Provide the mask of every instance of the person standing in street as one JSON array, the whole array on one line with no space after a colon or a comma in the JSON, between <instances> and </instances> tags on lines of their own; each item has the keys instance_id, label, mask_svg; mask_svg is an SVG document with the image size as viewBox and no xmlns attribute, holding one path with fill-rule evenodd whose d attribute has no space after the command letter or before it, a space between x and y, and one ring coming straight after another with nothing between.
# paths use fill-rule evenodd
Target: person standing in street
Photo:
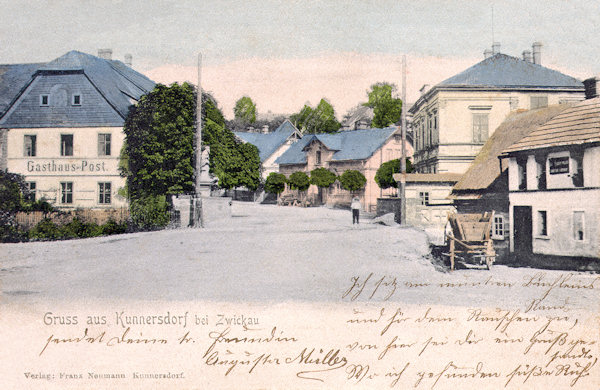
<instances>
[{"instance_id":1,"label":"person standing in street","mask_svg":"<svg viewBox=\"0 0 600 390\"><path fill-rule=\"evenodd\" d=\"M352 200L351 205L353 221L353 224L359 224L359 215L361 207L361 205L359 197L355 196Z\"/></svg>"}]
</instances>

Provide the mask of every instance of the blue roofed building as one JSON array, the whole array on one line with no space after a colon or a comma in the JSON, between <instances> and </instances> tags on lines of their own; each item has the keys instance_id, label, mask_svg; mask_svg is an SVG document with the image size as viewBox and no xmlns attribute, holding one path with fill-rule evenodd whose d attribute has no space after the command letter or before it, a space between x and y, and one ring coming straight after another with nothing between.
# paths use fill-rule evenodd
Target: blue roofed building
<instances>
[{"instance_id":1,"label":"blue roofed building","mask_svg":"<svg viewBox=\"0 0 600 390\"><path fill-rule=\"evenodd\" d=\"M277 129L269 133L243 132L234 132L235 136L239 138L242 142L246 142L256 146L259 150L259 155L262 167L262 176L264 180L271 172L278 172L279 168L276 162L277 158L281 156L289 147L297 141L302 138L302 134L287 118Z\"/></svg>"},{"instance_id":2,"label":"blue roofed building","mask_svg":"<svg viewBox=\"0 0 600 390\"><path fill-rule=\"evenodd\" d=\"M279 171L289 177L293 172L302 171L310 175L311 171L317 168L324 167L339 176L347 170L358 170L366 177L367 181L365 188L358 193L364 211L372 212L376 211L377 198L387 195L392 195L396 190L392 188L381 190L374 180L377 171L382 163L401 157L402 149L402 144L400 132L396 126L380 129L367 129L321 134L307 134L299 141L293 145L275 161L279 166ZM309 188L307 195L315 199L315 203L325 203L330 206L349 206L353 194L340 187L339 182L337 182L324 192L312 184ZM412 148L407 141L407 155L411 156Z\"/></svg>"},{"instance_id":3,"label":"blue roofed building","mask_svg":"<svg viewBox=\"0 0 600 390\"><path fill-rule=\"evenodd\" d=\"M116 208L126 206L126 199L119 195L119 189L125 186L125 179L120 176L118 167L120 152L125 138L123 127L129 108L144 94L152 90L155 85L153 81L132 69L129 64L110 58L113 51L104 49L99 57L76 51L72 51L47 63L0 65L0 139L3 159L2 168L23 175L35 198L44 198L59 208Z\"/></svg>"},{"instance_id":4,"label":"blue roofed building","mask_svg":"<svg viewBox=\"0 0 600 390\"><path fill-rule=\"evenodd\" d=\"M579 101L584 98L584 87L581 81L569 76L541 65L541 44L536 42L533 46L533 57L531 51L525 50L521 59L500 53L500 44L494 44L493 50L485 50L485 59L462 72L441 82L430 89L422 89L422 95L409 111L413 116L413 127L415 142L414 167L417 173L464 173L492 133L510 113L565 103Z\"/></svg>"}]
</instances>

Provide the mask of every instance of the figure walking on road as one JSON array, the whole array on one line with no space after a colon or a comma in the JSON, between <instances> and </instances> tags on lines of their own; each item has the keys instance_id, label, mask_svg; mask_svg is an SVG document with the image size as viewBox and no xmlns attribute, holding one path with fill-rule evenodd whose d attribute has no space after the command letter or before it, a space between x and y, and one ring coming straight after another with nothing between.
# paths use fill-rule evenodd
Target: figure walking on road
<instances>
[{"instance_id":1,"label":"figure walking on road","mask_svg":"<svg viewBox=\"0 0 600 390\"><path fill-rule=\"evenodd\" d=\"M353 221L353 224L359 224L359 215L361 207L361 205L359 197L355 196L352 200L351 205Z\"/></svg>"}]
</instances>

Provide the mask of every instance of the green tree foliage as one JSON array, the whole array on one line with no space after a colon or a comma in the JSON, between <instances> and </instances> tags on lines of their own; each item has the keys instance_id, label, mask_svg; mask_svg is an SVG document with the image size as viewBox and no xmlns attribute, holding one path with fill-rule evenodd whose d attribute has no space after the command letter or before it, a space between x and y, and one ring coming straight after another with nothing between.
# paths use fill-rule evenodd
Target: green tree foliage
<instances>
[{"instance_id":1,"label":"green tree foliage","mask_svg":"<svg viewBox=\"0 0 600 390\"><path fill-rule=\"evenodd\" d=\"M396 159L383 163L377 171L375 176L375 180L379 187L383 189L390 188L390 187L397 188L397 182L393 178L393 174L398 173L401 171L400 159ZM413 171L412 163L409 158L406 158L406 172L409 173Z\"/></svg>"},{"instance_id":2,"label":"green tree foliage","mask_svg":"<svg viewBox=\"0 0 600 390\"><path fill-rule=\"evenodd\" d=\"M132 198L130 201L130 214L133 223L137 229L146 230L154 230L166 226L169 221L169 215L167 212L168 206L165 195L145 195L147 196Z\"/></svg>"},{"instance_id":3,"label":"green tree foliage","mask_svg":"<svg viewBox=\"0 0 600 390\"><path fill-rule=\"evenodd\" d=\"M402 103L401 99L393 97L393 92L395 92L396 88L395 84L383 83L380 82L372 85L370 91L368 91L368 102L364 105L373 108L374 112L374 116L372 122L372 127L379 128L383 128L399 122L401 118Z\"/></svg>"},{"instance_id":4,"label":"green tree foliage","mask_svg":"<svg viewBox=\"0 0 600 390\"><path fill-rule=\"evenodd\" d=\"M357 191L365 187L366 183L366 179L364 175L360 172L356 170L346 170L339 178L340 182L343 188L347 190L352 192Z\"/></svg>"},{"instance_id":5,"label":"green tree foliage","mask_svg":"<svg viewBox=\"0 0 600 390\"><path fill-rule=\"evenodd\" d=\"M6 172L0 170L0 242L8 242L19 241L20 234L16 220L16 213L21 209L22 201L22 194L25 190L25 185L23 180L23 176Z\"/></svg>"},{"instance_id":6,"label":"green tree foliage","mask_svg":"<svg viewBox=\"0 0 600 390\"><path fill-rule=\"evenodd\" d=\"M264 187L266 192L275 194L279 194L284 191L285 185L287 182L287 178L282 174L275 172L271 172L268 176L265 182L265 186Z\"/></svg>"},{"instance_id":7,"label":"green tree foliage","mask_svg":"<svg viewBox=\"0 0 600 390\"><path fill-rule=\"evenodd\" d=\"M291 189L296 189L300 191L306 191L310 185L310 181L308 175L302 171L298 171L291 174L288 180Z\"/></svg>"},{"instance_id":8,"label":"green tree foliage","mask_svg":"<svg viewBox=\"0 0 600 390\"><path fill-rule=\"evenodd\" d=\"M236 120L244 124L251 124L255 123L256 119L256 106L250 97L244 96L237 101L234 108L234 116Z\"/></svg>"},{"instance_id":9,"label":"green tree foliage","mask_svg":"<svg viewBox=\"0 0 600 390\"><path fill-rule=\"evenodd\" d=\"M341 125L337 120L335 116L335 112L332 105L326 99L321 99L318 105L314 109L307 105L304 106L299 113L290 116L290 120L304 133L333 133L338 131Z\"/></svg>"},{"instance_id":10,"label":"green tree foliage","mask_svg":"<svg viewBox=\"0 0 600 390\"><path fill-rule=\"evenodd\" d=\"M320 167L315 169L311 171L310 179L310 183L322 188L327 188L331 185L336 181L337 177L334 173L324 167Z\"/></svg>"}]
</instances>

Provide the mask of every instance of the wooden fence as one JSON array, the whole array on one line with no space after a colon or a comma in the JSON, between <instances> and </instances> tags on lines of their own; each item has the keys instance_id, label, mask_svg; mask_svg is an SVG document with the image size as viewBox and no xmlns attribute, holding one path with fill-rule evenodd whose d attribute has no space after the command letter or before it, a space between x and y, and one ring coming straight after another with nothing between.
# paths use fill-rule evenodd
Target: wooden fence
<instances>
[{"instance_id":1,"label":"wooden fence","mask_svg":"<svg viewBox=\"0 0 600 390\"><path fill-rule=\"evenodd\" d=\"M55 212L45 214L41 211L25 212L18 212L16 216L17 222L22 229L27 230L33 227L46 217L50 219L57 225L63 225L71 222L75 217L86 223L95 223L100 225L105 223L111 219L118 223L126 222L129 218L129 210L126 208L120 208L118 209L89 209Z\"/></svg>"}]
</instances>

